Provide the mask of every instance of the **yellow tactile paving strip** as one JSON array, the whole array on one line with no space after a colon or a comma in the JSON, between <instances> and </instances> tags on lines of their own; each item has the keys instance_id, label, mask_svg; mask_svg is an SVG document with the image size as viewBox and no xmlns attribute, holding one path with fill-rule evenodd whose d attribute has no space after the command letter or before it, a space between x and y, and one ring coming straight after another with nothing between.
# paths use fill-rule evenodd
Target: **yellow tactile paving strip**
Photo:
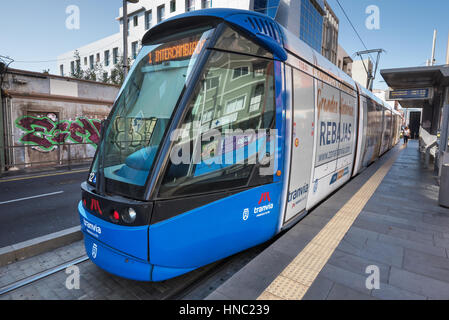
<instances>
[{"instance_id":1,"label":"yellow tactile paving strip","mask_svg":"<svg viewBox=\"0 0 449 320\"><path fill-rule=\"evenodd\" d=\"M281 273L265 290L258 298L258 300L301 300L331 256L338 245L353 223L374 193L388 172L398 156L400 152L398 152L379 168L375 173L358 191L336 214Z\"/></svg>"}]
</instances>

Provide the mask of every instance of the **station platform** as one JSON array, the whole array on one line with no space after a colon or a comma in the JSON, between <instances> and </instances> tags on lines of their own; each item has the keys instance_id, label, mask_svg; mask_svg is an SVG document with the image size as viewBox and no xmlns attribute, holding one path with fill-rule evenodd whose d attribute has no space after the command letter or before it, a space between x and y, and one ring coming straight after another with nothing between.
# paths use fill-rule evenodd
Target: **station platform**
<instances>
[{"instance_id":1,"label":"station platform","mask_svg":"<svg viewBox=\"0 0 449 320\"><path fill-rule=\"evenodd\" d=\"M245 300L358 299L449 299L449 210L438 205L438 185L432 169L426 168L418 150L418 141L412 139L406 146L401 143L323 202L292 228L280 236L276 241L209 295L207 299L225 300L230 299Z\"/></svg>"}]
</instances>

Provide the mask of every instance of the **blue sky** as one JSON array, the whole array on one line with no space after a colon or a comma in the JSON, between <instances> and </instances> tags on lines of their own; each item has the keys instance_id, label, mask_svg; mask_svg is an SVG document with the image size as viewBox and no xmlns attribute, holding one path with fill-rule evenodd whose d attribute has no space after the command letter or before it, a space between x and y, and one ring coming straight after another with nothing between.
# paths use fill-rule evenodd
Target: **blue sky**
<instances>
[{"instance_id":1,"label":"blue sky","mask_svg":"<svg viewBox=\"0 0 449 320\"><path fill-rule=\"evenodd\" d=\"M17 61L28 61L13 63L11 67L38 71L49 68L52 73L58 73L56 62L57 55L118 32L119 26L116 19L122 0L16 0L14 1L3 1L0 14L0 26L2 33L0 55L8 55ZM433 29L438 29L436 56L437 64L444 64L449 28L449 0L339 0L368 48L381 48L388 51L381 56L380 69L413 66L423 66L431 54ZM327 0L340 20L339 42L350 55L364 48L335 0ZM65 11L68 5L77 5L80 9L80 30L68 30L65 25L67 15ZM364 26L368 15L364 12L369 5L377 5L380 10L380 30L369 30ZM376 88L385 88L380 75L377 75L375 84ZM47 61L39 63L33 61Z\"/></svg>"},{"instance_id":2,"label":"blue sky","mask_svg":"<svg viewBox=\"0 0 449 320\"><path fill-rule=\"evenodd\" d=\"M15 62L10 67L35 71L41 71L45 69L50 69L51 73L59 74L56 59L58 55L115 33L119 32L119 24L115 19L118 15L122 0L15 0L13 1L2 1L0 13L0 28L2 32L0 44L0 55L9 56L17 61L27 61L27 63ZM70 30L66 28L66 20L68 16L65 9L72 4L80 8L80 30ZM49 61L37 64L33 61Z\"/></svg>"},{"instance_id":3,"label":"blue sky","mask_svg":"<svg viewBox=\"0 0 449 320\"><path fill-rule=\"evenodd\" d=\"M432 51L433 30L437 28L436 64L445 64L449 27L449 1L444 0L339 0L369 50L381 48L387 51L380 57L380 69L385 69L402 67L425 66L426 60L430 59ZM358 38L335 0L327 0L340 20L339 41L343 48L351 55L358 51L365 50L362 44ZM379 7L380 17L380 30L368 30L365 26L365 21L369 15L364 12L369 5L375 5ZM386 88L384 81L378 73L375 83L375 88Z\"/></svg>"}]
</instances>

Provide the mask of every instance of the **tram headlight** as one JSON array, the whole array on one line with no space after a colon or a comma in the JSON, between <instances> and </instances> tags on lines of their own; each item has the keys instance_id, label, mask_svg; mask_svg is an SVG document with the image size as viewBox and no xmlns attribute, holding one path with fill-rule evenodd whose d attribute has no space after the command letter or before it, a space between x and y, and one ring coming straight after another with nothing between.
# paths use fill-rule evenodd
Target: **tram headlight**
<instances>
[{"instance_id":1,"label":"tram headlight","mask_svg":"<svg viewBox=\"0 0 449 320\"><path fill-rule=\"evenodd\" d=\"M136 219L137 215L136 211L132 208L127 208L129 209L122 213L122 220L126 223L130 224L134 222Z\"/></svg>"}]
</instances>

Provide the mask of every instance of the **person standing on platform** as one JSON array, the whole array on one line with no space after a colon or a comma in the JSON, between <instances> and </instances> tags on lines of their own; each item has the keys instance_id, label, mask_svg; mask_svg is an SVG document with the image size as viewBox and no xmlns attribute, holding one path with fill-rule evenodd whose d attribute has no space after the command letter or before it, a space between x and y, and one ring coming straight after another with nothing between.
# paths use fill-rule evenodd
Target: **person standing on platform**
<instances>
[{"instance_id":1,"label":"person standing on platform","mask_svg":"<svg viewBox=\"0 0 449 320\"><path fill-rule=\"evenodd\" d=\"M410 137L410 130L407 125L404 129L403 133L404 143L406 146Z\"/></svg>"}]
</instances>

